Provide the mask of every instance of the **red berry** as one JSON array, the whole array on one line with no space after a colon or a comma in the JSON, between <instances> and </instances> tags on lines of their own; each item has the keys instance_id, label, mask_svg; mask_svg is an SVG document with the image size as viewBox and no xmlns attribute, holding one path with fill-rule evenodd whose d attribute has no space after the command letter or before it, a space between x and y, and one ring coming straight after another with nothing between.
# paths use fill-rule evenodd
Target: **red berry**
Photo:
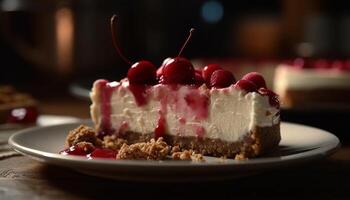
<instances>
[{"instance_id":1,"label":"red berry","mask_svg":"<svg viewBox=\"0 0 350 200\"><path fill-rule=\"evenodd\" d=\"M8 123L35 123L37 119L38 115L38 112L36 108L34 107L26 107L24 108L17 108L12 110L7 120Z\"/></svg>"},{"instance_id":2,"label":"red berry","mask_svg":"<svg viewBox=\"0 0 350 200\"><path fill-rule=\"evenodd\" d=\"M194 82L195 76L195 72L194 68L192 64L188 59L181 57L177 57L172 59L171 59L164 65L163 70L162 69L163 74L161 78L161 82L165 84L190 84Z\"/></svg>"},{"instance_id":3,"label":"red berry","mask_svg":"<svg viewBox=\"0 0 350 200\"><path fill-rule=\"evenodd\" d=\"M264 95L269 97L269 101L270 105L275 107L279 108L280 106L279 96L277 94L270 90L265 88L261 88L257 91L262 95Z\"/></svg>"},{"instance_id":4,"label":"red berry","mask_svg":"<svg viewBox=\"0 0 350 200\"><path fill-rule=\"evenodd\" d=\"M163 66L162 66L158 68L156 72L156 75L158 79L163 75Z\"/></svg>"},{"instance_id":5,"label":"red berry","mask_svg":"<svg viewBox=\"0 0 350 200\"><path fill-rule=\"evenodd\" d=\"M253 83L250 81L248 80L242 79L238 81L235 85L235 87L246 91L247 92L252 92L257 90L257 86Z\"/></svg>"},{"instance_id":6,"label":"red berry","mask_svg":"<svg viewBox=\"0 0 350 200\"><path fill-rule=\"evenodd\" d=\"M152 84L156 82L156 68L151 62L147 61L139 61L132 65L128 72L127 76L131 84Z\"/></svg>"},{"instance_id":7,"label":"red berry","mask_svg":"<svg viewBox=\"0 0 350 200\"><path fill-rule=\"evenodd\" d=\"M241 79L246 80L247 80L251 82L256 85L257 88L266 88L266 83L263 76L260 73L256 72L251 72L247 74Z\"/></svg>"},{"instance_id":8,"label":"red berry","mask_svg":"<svg viewBox=\"0 0 350 200\"><path fill-rule=\"evenodd\" d=\"M102 158L115 159L116 157L116 152L112 150L108 149L104 149L96 148L92 153L88 155L88 158L92 158L90 159L97 158Z\"/></svg>"},{"instance_id":9,"label":"red berry","mask_svg":"<svg viewBox=\"0 0 350 200\"><path fill-rule=\"evenodd\" d=\"M202 69L195 68L195 73L200 75L201 77L202 75Z\"/></svg>"},{"instance_id":10,"label":"red berry","mask_svg":"<svg viewBox=\"0 0 350 200\"><path fill-rule=\"evenodd\" d=\"M222 70L217 70L212 73L210 80L210 87L221 88L227 87L234 83L235 82L235 78L232 73L226 70L224 70L220 69Z\"/></svg>"},{"instance_id":11,"label":"red berry","mask_svg":"<svg viewBox=\"0 0 350 200\"><path fill-rule=\"evenodd\" d=\"M203 84L204 84L205 81L204 80L201 74L199 73L195 73L195 84L199 86Z\"/></svg>"},{"instance_id":12,"label":"red berry","mask_svg":"<svg viewBox=\"0 0 350 200\"><path fill-rule=\"evenodd\" d=\"M161 65L157 70L156 73L158 80L163 74L163 68L167 63L168 62L173 58L168 57L168 58L165 59Z\"/></svg>"},{"instance_id":13,"label":"red berry","mask_svg":"<svg viewBox=\"0 0 350 200\"><path fill-rule=\"evenodd\" d=\"M69 155L84 156L87 154L84 150L85 149L76 145L74 145L70 147L69 148L64 150L60 152L60 154L65 155Z\"/></svg>"},{"instance_id":14,"label":"red berry","mask_svg":"<svg viewBox=\"0 0 350 200\"><path fill-rule=\"evenodd\" d=\"M210 82L211 76L212 75L214 71L218 70L222 70L222 68L217 64L210 64L206 66L205 66L202 72L202 75L204 79L208 86L210 86Z\"/></svg>"},{"instance_id":15,"label":"red berry","mask_svg":"<svg viewBox=\"0 0 350 200\"><path fill-rule=\"evenodd\" d=\"M163 67L164 66L170 61L173 59L171 57L167 57L169 58L166 58L163 62L161 66Z\"/></svg>"}]
</instances>

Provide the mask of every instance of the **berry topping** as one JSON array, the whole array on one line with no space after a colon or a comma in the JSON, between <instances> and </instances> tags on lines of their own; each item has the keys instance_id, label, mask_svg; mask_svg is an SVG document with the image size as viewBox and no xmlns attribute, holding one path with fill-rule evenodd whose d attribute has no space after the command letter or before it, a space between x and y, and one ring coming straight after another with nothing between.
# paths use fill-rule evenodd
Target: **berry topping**
<instances>
[{"instance_id":1,"label":"berry topping","mask_svg":"<svg viewBox=\"0 0 350 200\"><path fill-rule=\"evenodd\" d=\"M192 64L188 59L181 57L177 57L168 61L162 70L163 74L161 78L161 83L168 84L189 84L193 83L195 78L195 74L194 69Z\"/></svg>"},{"instance_id":2,"label":"berry topping","mask_svg":"<svg viewBox=\"0 0 350 200\"><path fill-rule=\"evenodd\" d=\"M158 68L156 72L156 75L157 79L161 79L160 78L163 74L163 66L162 66Z\"/></svg>"},{"instance_id":3,"label":"berry topping","mask_svg":"<svg viewBox=\"0 0 350 200\"><path fill-rule=\"evenodd\" d=\"M116 152L112 150L108 149L105 149L97 148L90 154L86 156L90 159L97 158L101 158L116 159Z\"/></svg>"},{"instance_id":4,"label":"berry topping","mask_svg":"<svg viewBox=\"0 0 350 200\"><path fill-rule=\"evenodd\" d=\"M195 68L195 73L201 75L202 77L202 70L197 68Z\"/></svg>"},{"instance_id":5,"label":"berry topping","mask_svg":"<svg viewBox=\"0 0 350 200\"><path fill-rule=\"evenodd\" d=\"M128 76L127 74L130 83L133 84L152 84L156 82L156 68L151 62L147 61L141 61L134 63L128 71ZM125 57L122 52L117 42L115 30L115 23L117 19L117 15L113 15L111 19L110 24L111 31L113 44L115 49L116 49L117 53L127 64L131 65L133 63Z\"/></svg>"},{"instance_id":6,"label":"berry topping","mask_svg":"<svg viewBox=\"0 0 350 200\"><path fill-rule=\"evenodd\" d=\"M204 80L202 76L202 71L198 69L195 69L195 84L198 86L202 85L205 81Z\"/></svg>"},{"instance_id":7,"label":"berry topping","mask_svg":"<svg viewBox=\"0 0 350 200\"><path fill-rule=\"evenodd\" d=\"M340 71L345 71L350 70L350 66L349 63L350 65L349 61L334 60L332 63L332 68Z\"/></svg>"},{"instance_id":8,"label":"berry topping","mask_svg":"<svg viewBox=\"0 0 350 200\"><path fill-rule=\"evenodd\" d=\"M189 35L186 40L178 54L179 55L175 58L167 58L163 63L164 65L161 71L162 75L160 78L160 82L166 84L191 84L194 82L195 78L195 72L194 68L192 64L188 59L181 57L180 56L190 39L194 30L193 27L190 31Z\"/></svg>"},{"instance_id":9,"label":"berry topping","mask_svg":"<svg viewBox=\"0 0 350 200\"><path fill-rule=\"evenodd\" d=\"M275 107L278 108L280 107L280 103L278 95L272 91L268 89L264 88L261 88L257 91L262 95L264 95L269 97L269 101L270 105Z\"/></svg>"},{"instance_id":10,"label":"berry topping","mask_svg":"<svg viewBox=\"0 0 350 200\"><path fill-rule=\"evenodd\" d=\"M204 79L208 86L210 85L210 83L211 75L212 75L214 71L223 69L218 65L216 64L210 64L206 66L205 66L202 72L202 75Z\"/></svg>"},{"instance_id":11,"label":"berry topping","mask_svg":"<svg viewBox=\"0 0 350 200\"><path fill-rule=\"evenodd\" d=\"M35 123L37 119L38 115L38 112L36 108L32 107L26 107L24 108L17 108L12 110L7 120L7 123Z\"/></svg>"},{"instance_id":12,"label":"berry topping","mask_svg":"<svg viewBox=\"0 0 350 200\"><path fill-rule=\"evenodd\" d=\"M172 58L169 57L165 59L162 64L157 70L156 75L157 73L157 78L159 79L163 74L163 69L164 67Z\"/></svg>"},{"instance_id":13,"label":"berry topping","mask_svg":"<svg viewBox=\"0 0 350 200\"><path fill-rule=\"evenodd\" d=\"M239 80L235 85L235 87L246 91L247 92L252 92L257 90L257 86L255 84L250 81L243 79Z\"/></svg>"},{"instance_id":14,"label":"berry topping","mask_svg":"<svg viewBox=\"0 0 350 200\"><path fill-rule=\"evenodd\" d=\"M128 77L130 83L133 84L152 84L156 82L156 68L151 62L147 61L139 61L132 65L132 66L128 71L127 77Z\"/></svg>"},{"instance_id":15,"label":"berry topping","mask_svg":"<svg viewBox=\"0 0 350 200\"><path fill-rule=\"evenodd\" d=\"M78 145L74 145L60 152L60 154L65 155L69 155L84 156L87 154L83 147L77 146Z\"/></svg>"},{"instance_id":16,"label":"berry topping","mask_svg":"<svg viewBox=\"0 0 350 200\"><path fill-rule=\"evenodd\" d=\"M224 70L217 70L213 72L210 79L210 87L220 88L224 88L229 86L234 83L235 83L235 78L231 72Z\"/></svg>"},{"instance_id":17,"label":"berry topping","mask_svg":"<svg viewBox=\"0 0 350 200\"><path fill-rule=\"evenodd\" d=\"M310 68L314 65L314 61L313 63L312 59L308 58L296 58L293 63L293 67L294 66L297 68L303 69Z\"/></svg>"},{"instance_id":18,"label":"berry topping","mask_svg":"<svg viewBox=\"0 0 350 200\"><path fill-rule=\"evenodd\" d=\"M314 60L312 67L319 69L326 69L331 67L331 64L328 60L324 59L319 59L315 61Z\"/></svg>"},{"instance_id":19,"label":"berry topping","mask_svg":"<svg viewBox=\"0 0 350 200\"><path fill-rule=\"evenodd\" d=\"M263 76L260 73L256 72L251 72L247 74L241 79L246 80L247 80L251 82L256 85L257 88L267 88L266 85L266 83Z\"/></svg>"},{"instance_id":20,"label":"berry topping","mask_svg":"<svg viewBox=\"0 0 350 200\"><path fill-rule=\"evenodd\" d=\"M165 59L162 64L161 67L163 67L173 58L169 57Z\"/></svg>"}]
</instances>

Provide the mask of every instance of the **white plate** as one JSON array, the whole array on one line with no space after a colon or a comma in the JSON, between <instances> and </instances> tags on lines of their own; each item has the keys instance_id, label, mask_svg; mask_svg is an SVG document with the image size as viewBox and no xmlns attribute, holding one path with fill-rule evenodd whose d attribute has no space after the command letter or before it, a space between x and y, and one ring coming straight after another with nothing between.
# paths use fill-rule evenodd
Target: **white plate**
<instances>
[{"instance_id":1,"label":"white plate","mask_svg":"<svg viewBox=\"0 0 350 200\"><path fill-rule=\"evenodd\" d=\"M9 139L9 144L17 151L34 159L52 164L71 168L77 171L96 176L125 180L152 181L163 181L210 180L239 177L261 172L265 170L272 170L277 168L289 166L292 164L298 164L324 157L334 152L340 145L339 139L331 133L316 128L290 123L281 123L281 131L282 139L279 150L271 154L258 158L241 161L229 159L224 160L219 158L205 157L206 162L172 161L173 160L161 161L112 160L99 159L88 160L83 157L75 156L65 156L57 153L64 148L64 144L68 131L78 126L79 122L72 124L67 124L43 127L32 128L18 132Z\"/></svg>"}]
</instances>

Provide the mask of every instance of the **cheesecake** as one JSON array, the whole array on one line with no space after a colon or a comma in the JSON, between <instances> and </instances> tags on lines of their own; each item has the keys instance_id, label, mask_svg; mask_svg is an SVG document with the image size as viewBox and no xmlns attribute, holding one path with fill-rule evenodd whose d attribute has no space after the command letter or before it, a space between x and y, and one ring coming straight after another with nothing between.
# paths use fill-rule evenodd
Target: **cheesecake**
<instances>
[{"instance_id":1,"label":"cheesecake","mask_svg":"<svg viewBox=\"0 0 350 200\"><path fill-rule=\"evenodd\" d=\"M274 89L280 96L283 107L290 108L312 108L349 106L347 105L350 100L350 63L345 60L306 59L299 58L294 60L293 62L288 62L278 65L275 72L274 85Z\"/></svg>"},{"instance_id":2,"label":"cheesecake","mask_svg":"<svg viewBox=\"0 0 350 200\"><path fill-rule=\"evenodd\" d=\"M69 133L66 140L67 149L60 152L65 155L83 155L89 157L99 157L117 159L133 159L162 160L171 156L175 160L203 160L203 155L210 156L244 159L259 156L276 148L280 141L280 105L278 95L266 87L265 79L260 73L252 72L247 74L237 81L234 75L216 64L209 64L201 68L194 68L191 61L181 56L184 48L191 38L194 29L191 29L188 37L177 56L165 59L158 69L151 61L143 60L133 63L123 55L116 41L114 30L117 17L114 15L111 19L111 28L113 43L118 54L130 67L125 78L118 81L110 81L101 79L94 82L90 95L92 103L90 109L94 128L80 126Z\"/></svg>"},{"instance_id":3,"label":"cheesecake","mask_svg":"<svg viewBox=\"0 0 350 200\"><path fill-rule=\"evenodd\" d=\"M37 101L29 94L20 92L12 86L8 85L0 85L0 126L3 128L15 128L35 125L38 117Z\"/></svg>"},{"instance_id":4,"label":"cheesecake","mask_svg":"<svg viewBox=\"0 0 350 200\"><path fill-rule=\"evenodd\" d=\"M233 157L237 156L246 158L258 156L278 146L280 139L280 115L278 96L266 87L263 78L259 73L254 72L248 74L236 82L232 81L223 86L213 87L204 83L197 85L195 79L192 84L168 84L161 81L153 85L145 84L135 84L127 78L119 81L96 80L91 91L91 115L96 132L100 138L110 135L115 135L126 140L130 143L142 142L161 137L171 146L178 146L182 149L190 149L203 155ZM218 74L214 71L211 76ZM207 67L203 72L209 71ZM223 76L219 76L219 82ZM220 72L224 70L216 69Z\"/></svg>"}]
</instances>

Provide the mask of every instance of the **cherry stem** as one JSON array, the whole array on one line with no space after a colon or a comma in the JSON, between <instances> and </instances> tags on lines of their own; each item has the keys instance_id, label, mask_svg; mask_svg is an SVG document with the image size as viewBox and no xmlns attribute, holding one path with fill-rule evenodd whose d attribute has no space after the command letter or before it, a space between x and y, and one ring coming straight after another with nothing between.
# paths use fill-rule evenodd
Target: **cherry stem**
<instances>
[{"instance_id":1,"label":"cherry stem","mask_svg":"<svg viewBox=\"0 0 350 200\"><path fill-rule=\"evenodd\" d=\"M120 49L116 39L115 26L117 18L117 15L113 15L110 20L110 25L112 37L113 44L115 49L120 57L128 64L130 65L133 63L125 57Z\"/></svg>"},{"instance_id":2,"label":"cherry stem","mask_svg":"<svg viewBox=\"0 0 350 200\"><path fill-rule=\"evenodd\" d=\"M191 28L189 34L189 35L186 40L181 49L177 57L181 57L180 56L182 53L187 44L191 38L192 37L192 33L196 30L193 28Z\"/></svg>"}]
</instances>

